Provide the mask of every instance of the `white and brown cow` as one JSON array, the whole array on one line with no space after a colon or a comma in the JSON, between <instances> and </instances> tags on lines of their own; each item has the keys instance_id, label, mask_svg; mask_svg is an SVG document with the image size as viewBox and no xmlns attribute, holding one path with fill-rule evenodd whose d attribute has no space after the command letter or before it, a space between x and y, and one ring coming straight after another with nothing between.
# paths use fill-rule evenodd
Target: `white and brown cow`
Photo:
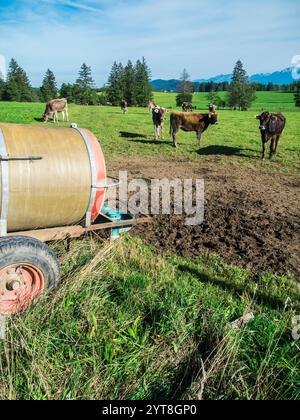
<instances>
[{"instance_id":1,"label":"white and brown cow","mask_svg":"<svg viewBox=\"0 0 300 420\"><path fill-rule=\"evenodd\" d=\"M153 109L154 109L158 106L154 103L156 102L150 101L149 101L148 105L148 109L149 113L152 113Z\"/></svg>"},{"instance_id":2,"label":"white and brown cow","mask_svg":"<svg viewBox=\"0 0 300 420\"><path fill-rule=\"evenodd\" d=\"M155 130L155 139L158 140L159 138L163 138L163 126L164 128L165 115L167 111L165 108L159 107L155 107L152 111L152 118Z\"/></svg>"},{"instance_id":3,"label":"white and brown cow","mask_svg":"<svg viewBox=\"0 0 300 420\"><path fill-rule=\"evenodd\" d=\"M62 117L64 122L65 120L65 115L66 117L66 121L69 121L68 108L68 104L67 99L63 98L61 99L55 99L51 100L46 104L46 108L44 113L43 116L44 121L47 122L49 118L49 117L53 115L53 121L58 123L58 112L62 113Z\"/></svg>"},{"instance_id":4,"label":"white and brown cow","mask_svg":"<svg viewBox=\"0 0 300 420\"><path fill-rule=\"evenodd\" d=\"M120 103L121 111L124 115L125 114L128 112L128 102L126 100L122 100Z\"/></svg>"}]
</instances>

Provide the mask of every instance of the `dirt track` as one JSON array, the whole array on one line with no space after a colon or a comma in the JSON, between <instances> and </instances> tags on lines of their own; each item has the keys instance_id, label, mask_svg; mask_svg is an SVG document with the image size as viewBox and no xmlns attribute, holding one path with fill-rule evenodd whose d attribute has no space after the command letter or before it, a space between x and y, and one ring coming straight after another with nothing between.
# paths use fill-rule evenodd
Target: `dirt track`
<instances>
[{"instance_id":1,"label":"dirt track","mask_svg":"<svg viewBox=\"0 0 300 420\"><path fill-rule=\"evenodd\" d=\"M155 217L152 224L145 229L142 225L133 231L146 242L165 252L173 252L186 256L198 255L207 250L217 253L228 262L247 267L257 273L270 272L280 274L291 273L300 279L300 176L263 174L243 167L229 166L225 167L218 165L217 158L205 163L183 159L136 158L129 161L118 160L109 166L110 173L118 174L118 170L127 169L131 178L205 178L205 221L201 226L186 227L184 216L163 216Z\"/></svg>"}]
</instances>

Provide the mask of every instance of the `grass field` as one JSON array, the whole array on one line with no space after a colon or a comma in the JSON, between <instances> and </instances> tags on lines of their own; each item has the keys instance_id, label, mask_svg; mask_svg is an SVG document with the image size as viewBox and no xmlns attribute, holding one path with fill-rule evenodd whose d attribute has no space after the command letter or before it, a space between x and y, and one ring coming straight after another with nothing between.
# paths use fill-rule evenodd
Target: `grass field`
<instances>
[{"instance_id":1,"label":"grass field","mask_svg":"<svg viewBox=\"0 0 300 420\"><path fill-rule=\"evenodd\" d=\"M300 136L299 111L294 106L292 94L258 92L258 101L253 110L246 112L219 111L220 125L209 128L203 137L201 151L196 145L196 137L194 133L179 132L179 146L177 150L172 147L172 143L169 133L169 117L166 122L164 140L154 144L152 120L146 109L132 108L127 115L121 117L119 108L111 107L82 107L74 105L70 105L70 122L76 122L79 126L88 128L99 138L108 162L118 156L182 156L201 161L206 161L214 155L220 157L220 163L244 165L263 171L296 173L300 171ZM259 109L278 109L283 110L287 118L287 126L280 145L278 155L271 164L267 162L261 162L261 140L257 122L254 118ZM43 104L28 104L6 103L1 102L0 107L0 121L30 124L41 124L39 120L44 110ZM171 94L163 94L157 93L154 98L159 105L175 109L175 96ZM198 94L194 103L207 110L207 102L206 95ZM283 105L276 107L280 97L285 98ZM60 123L61 127L70 125ZM48 125L53 126L52 121Z\"/></svg>"},{"instance_id":2,"label":"grass field","mask_svg":"<svg viewBox=\"0 0 300 420\"><path fill-rule=\"evenodd\" d=\"M291 275L279 276L273 273L259 274L225 263L218 255L206 253L194 258L185 258L175 255L160 254L134 236L128 236L113 244L94 236L72 242L68 251L62 242L53 245L62 265L63 277L62 285L50 295L44 297L26 313L10 320L8 337L5 343L0 342L0 399L221 399L300 399L300 368L299 345L291 337L292 318L300 312L299 283ZM259 93L257 101L250 112L220 111L220 126L210 128L204 136L200 154L193 134L179 133L179 150L174 150L168 133L165 141L154 142L150 114L144 109L130 109L128 115L122 116L118 108L70 106L70 120L94 132L101 142L109 165L115 158L164 157L186 157L201 164L216 156L219 164L227 167L243 165L261 173L270 172L278 175L282 172L298 177L300 169L300 115L293 105L292 95L280 93ZM272 163L260 161L261 143L255 113L263 108L284 111L288 124L280 146L279 154ZM30 124L38 124L43 111L43 104L0 103L0 121ZM233 330L229 323L252 311L256 318L241 329ZM155 99L161 106L174 107L174 94L156 94ZM196 95L195 105L206 110L207 101L204 95Z\"/></svg>"}]
</instances>

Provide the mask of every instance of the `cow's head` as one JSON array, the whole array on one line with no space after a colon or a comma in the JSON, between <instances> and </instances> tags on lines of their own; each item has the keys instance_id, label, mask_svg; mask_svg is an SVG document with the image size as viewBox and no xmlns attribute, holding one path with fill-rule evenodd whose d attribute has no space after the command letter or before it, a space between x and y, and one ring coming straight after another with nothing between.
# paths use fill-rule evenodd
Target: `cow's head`
<instances>
[{"instance_id":1,"label":"cow's head","mask_svg":"<svg viewBox=\"0 0 300 420\"><path fill-rule=\"evenodd\" d=\"M256 118L257 119L261 122L260 123L259 129L262 131L266 131L270 120L271 114L268 112L264 112L260 115L257 115Z\"/></svg>"},{"instance_id":2,"label":"cow's head","mask_svg":"<svg viewBox=\"0 0 300 420\"><path fill-rule=\"evenodd\" d=\"M43 115L43 121L46 122L47 122L50 116L50 113L45 112Z\"/></svg>"},{"instance_id":3,"label":"cow's head","mask_svg":"<svg viewBox=\"0 0 300 420\"><path fill-rule=\"evenodd\" d=\"M214 113L210 112L209 115L209 123L212 125L218 125L219 123L218 119L218 115L215 111Z\"/></svg>"},{"instance_id":4,"label":"cow's head","mask_svg":"<svg viewBox=\"0 0 300 420\"><path fill-rule=\"evenodd\" d=\"M157 119L160 123L163 123L165 119L165 115L167 111L165 108L157 107L156 106L153 110L153 112L155 115Z\"/></svg>"}]
</instances>

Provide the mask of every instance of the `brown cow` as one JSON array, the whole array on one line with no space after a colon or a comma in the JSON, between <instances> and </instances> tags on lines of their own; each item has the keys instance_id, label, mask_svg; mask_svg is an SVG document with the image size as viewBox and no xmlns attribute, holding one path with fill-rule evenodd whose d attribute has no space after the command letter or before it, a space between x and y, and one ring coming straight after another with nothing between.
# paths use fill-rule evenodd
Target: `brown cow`
<instances>
[{"instance_id":1,"label":"brown cow","mask_svg":"<svg viewBox=\"0 0 300 420\"><path fill-rule=\"evenodd\" d=\"M126 100L122 100L120 104L121 108L121 111L124 113L122 114L126 114L128 111L128 104Z\"/></svg>"},{"instance_id":2,"label":"brown cow","mask_svg":"<svg viewBox=\"0 0 300 420\"><path fill-rule=\"evenodd\" d=\"M182 105L182 110L185 112L192 112L193 110L193 106L192 104L187 102L183 102Z\"/></svg>"},{"instance_id":3,"label":"brown cow","mask_svg":"<svg viewBox=\"0 0 300 420\"><path fill-rule=\"evenodd\" d=\"M184 114L186 113L172 113L170 119L170 134L172 134L174 147L177 147L177 142L176 135L180 128L184 131L189 132L195 131L197 135L197 144L200 145L201 137L202 133L204 133L210 125L218 124L218 115L215 113L204 114L196 113Z\"/></svg>"},{"instance_id":4,"label":"brown cow","mask_svg":"<svg viewBox=\"0 0 300 420\"><path fill-rule=\"evenodd\" d=\"M276 153L279 141L286 124L286 119L283 114L279 113L274 113L264 112L260 115L255 117L260 121L260 126L259 128L261 132L263 150L262 153L262 159L265 160L266 145L269 140L271 140L270 149L270 161Z\"/></svg>"},{"instance_id":5,"label":"brown cow","mask_svg":"<svg viewBox=\"0 0 300 420\"><path fill-rule=\"evenodd\" d=\"M159 138L159 137L163 138L163 130L165 118L165 115L167 111L165 108L157 107L155 107L152 111L152 118L155 130L155 137L157 141Z\"/></svg>"},{"instance_id":6,"label":"brown cow","mask_svg":"<svg viewBox=\"0 0 300 420\"><path fill-rule=\"evenodd\" d=\"M68 104L67 99L63 98L61 99L55 99L51 100L46 104L46 108L43 117L44 122L47 122L50 116L53 115L53 121L58 123L58 113L61 111L63 119L63 123L65 120L65 114L66 116L66 120L69 121L68 108Z\"/></svg>"}]
</instances>

